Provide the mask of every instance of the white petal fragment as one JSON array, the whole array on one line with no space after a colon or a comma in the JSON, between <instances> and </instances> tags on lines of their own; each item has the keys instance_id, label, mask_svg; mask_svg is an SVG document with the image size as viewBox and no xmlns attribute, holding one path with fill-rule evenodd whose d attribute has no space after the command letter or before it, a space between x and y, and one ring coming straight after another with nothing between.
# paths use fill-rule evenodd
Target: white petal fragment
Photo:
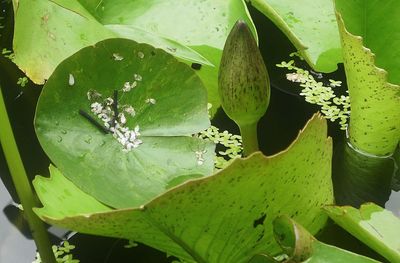
<instances>
[{"instance_id":1,"label":"white petal fragment","mask_svg":"<svg viewBox=\"0 0 400 263\"><path fill-rule=\"evenodd\" d=\"M71 74L69 74L69 81L68 82L70 86L73 86L75 84L75 80L73 75Z\"/></svg>"}]
</instances>

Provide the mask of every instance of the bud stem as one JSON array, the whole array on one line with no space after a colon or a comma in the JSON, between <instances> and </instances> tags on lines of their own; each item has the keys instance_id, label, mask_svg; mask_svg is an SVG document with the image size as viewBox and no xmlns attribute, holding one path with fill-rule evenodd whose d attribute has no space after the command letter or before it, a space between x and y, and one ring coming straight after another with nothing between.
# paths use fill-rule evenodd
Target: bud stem
<instances>
[{"instance_id":1,"label":"bud stem","mask_svg":"<svg viewBox=\"0 0 400 263\"><path fill-rule=\"evenodd\" d=\"M248 156L253 153L259 150L257 134L257 122L255 122L255 123L243 125L239 125L240 131L242 138L244 156Z\"/></svg>"}]
</instances>

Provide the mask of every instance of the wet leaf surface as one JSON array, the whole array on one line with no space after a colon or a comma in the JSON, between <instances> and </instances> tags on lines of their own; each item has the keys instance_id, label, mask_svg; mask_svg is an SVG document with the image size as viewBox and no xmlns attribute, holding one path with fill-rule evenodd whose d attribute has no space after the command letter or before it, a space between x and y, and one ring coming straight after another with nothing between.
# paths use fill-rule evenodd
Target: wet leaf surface
<instances>
[{"instance_id":1,"label":"wet leaf surface","mask_svg":"<svg viewBox=\"0 0 400 263\"><path fill-rule=\"evenodd\" d=\"M36 83L43 83L52 73L59 63L82 48L96 43L107 38L122 37L149 44L164 50L183 60L190 65L194 62L203 65L201 69L196 71L205 84L208 90L209 101L214 105L212 113L216 111L219 106L219 101L217 89L217 81L218 67L225 40L235 22L240 19L245 20L256 35L255 28L248 13L246 6L242 0L208 0L204 1L192 0L188 1L172 0L159 1L155 0L140 0L94 1L82 0L78 1L62 0L19 0L15 15L15 28L14 39L15 63Z\"/></svg>"},{"instance_id":2,"label":"wet leaf surface","mask_svg":"<svg viewBox=\"0 0 400 263\"><path fill-rule=\"evenodd\" d=\"M64 197L55 198L41 193L41 189L51 188L56 189L60 187L48 180L38 176L34 183L44 207L36 210L37 214L47 222L85 233L132 239L166 252L190 262L248 262L254 255L264 253L275 254L281 251L273 239L272 222L275 217L281 214L287 214L303 224L312 233L317 233L323 226L327 219L320 207L333 202L332 184L330 174L331 152L331 139L326 137L327 128L326 121L319 116L314 116L288 149L274 156L267 157L258 152L245 159L236 159L230 166L211 176L200 179L192 180L171 189L143 206L133 209L114 210L88 214L74 204L64 201ZM73 192L84 194L80 189L76 188ZM59 210L70 211L68 215ZM87 211L93 211L91 207L86 207Z\"/></svg>"},{"instance_id":3,"label":"wet leaf surface","mask_svg":"<svg viewBox=\"0 0 400 263\"><path fill-rule=\"evenodd\" d=\"M391 212L372 203L368 203L363 205L358 209L348 206L328 206L324 208L327 214L339 225L361 241L379 253L391 262L400 262L400 220Z\"/></svg>"},{"instance_id":4,"label":"wet leaf surface","mask_svg":"<svg viewBox=\"0 0 400 263\"><path fill-rule=\"evenodd\" d=\"M35 128L41 145L52 161L62 173L81 189L107 205L118 208L135 207L145 203L179 182L179 178L193 178L212 174L213 168L214 144L190 136L209 126L206 91L201 81L189 67L162 50L126 39L110 39L98 43L94 46L85 48L60 64L46 84L39 99L35 121ZM125 116L117 118L118 125L126 127L105 134L106 124L112 127L116 111L114 105L119 105L118 112ZM111 111L105 114L109 121L103 122L95 111L98 107L104 110L108 107ZM107 107L106 105L113 100L118 102ZM88 119L87 115L94 119L98 125ZM114 96L116 90L118 95L116 100Z\"/></svg>"}]
</instances>

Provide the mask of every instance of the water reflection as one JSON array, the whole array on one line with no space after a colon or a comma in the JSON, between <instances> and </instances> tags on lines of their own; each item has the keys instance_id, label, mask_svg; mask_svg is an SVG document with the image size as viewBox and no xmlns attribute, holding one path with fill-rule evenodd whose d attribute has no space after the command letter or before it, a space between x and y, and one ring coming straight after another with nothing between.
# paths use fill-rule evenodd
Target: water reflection
<instances>
[{"instance_id":1,"label":"water reflection","mask_svg":"<svg viewBox=\"0 0 400 263\"><path fill-rule=\"evenodd\" d=\"M345 140L337 143L334 154L333 161L333 167L332 171L336 203L339 205L350 205L358 208L362 204L366 202L373 202L383 207L385 206L392 192L392 181L396 168L393 156L384 158L368 156L361 153L352 148Z\"/></svg>"},{"instance_id":2,"label":"water reflection","mask_svg":"<svg viewBox=\"0 0 400 263\"><path fill-rule=\"evenodd\" d=\"M32 262L35 256L36 250L35 243L30 239L25 238L31 235L26 231L27 229L20 212L18 208L14 206L11 198L7 190L0 179L0 205L3 213L0 214L0 262ZM13 222L18 222L17 226L20 226L23 231L22 233L9 219L13 219ZM23 233L27 234L25 237Z\"/></svg>"}]
</instances>

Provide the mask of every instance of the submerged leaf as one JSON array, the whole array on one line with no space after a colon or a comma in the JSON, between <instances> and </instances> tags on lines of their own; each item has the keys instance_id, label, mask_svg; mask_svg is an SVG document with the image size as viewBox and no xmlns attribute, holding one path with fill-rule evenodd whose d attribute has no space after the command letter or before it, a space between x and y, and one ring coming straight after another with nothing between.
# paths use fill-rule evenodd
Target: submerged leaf
<instances>
[{"instance_id":1,"label":"submerged leaf","mask_svg":"<svg viewBox=\"0 0 400 263\"><path fill-rule=\"evenodd\" d=\"M265 15L274 23L278 26L283 33L287 36L311 67L318 71L325 72L331 72L337 70L337 64L342 62L341 50L340 43L333 5L331 0L321 0L317 1L311 0L284 1L280 0L247 0Z\"/></svg>"},{"instance_id":2,"label":"submerged leaf","mask_svg":"<svg viewBox=\"0 0 400 263\"><path fill-rule=\"evenodd\" d=\"M335 193L335 205L349 205L355 207L359 207L364 203L369 202L373 202L379 205L384 206L391 194L391 183L393 175L396 170L396 165L392 157L388 157L384 158L380 157L368 156L359 152L351 147L346 141L336 144L335 149L335 154L333 158L333 178Z\"/></svg>"},{"instance_id":3,"label":"submerged leaf","mask_svg":"<svg viewBox=\"0 0 400 263\"><path fill-rule=\"evenodd\" d=\"M255 255L264 253L275 254L281 251L272 238L272 221L277 215L287 214L303 224L312 233L317 233L327 220L320 207L333 202L332 185L330 175L331 151L331 140L326 138L327 127L326 121L319 116L314 116L292 145L285 151L267 158L258 152L245 159L236 159L226 168L211 176L186 182L166 192L145 205L135 209L114 210L107 212L102 211L89 215L71 204L62 202L57 198L39 194L44 207L36 210L37 214L46 222L86 233L130 239L156 248L189 262L230 263L246 263ZM38 177L34 180L37 191L42 191L40 186L48 180ZM57 207L70 206L64 209L72 212L68 215L53 208ZM45 185L57 189L57 185ZM76 192L82 192L76 187Z\"/></svg>"},{"instance_id":4,"label":"submerged leaf","mask_svg":"<svg viewBox=\"0 0 400 263\"><path fill-rule=\"evenodd\" d=\"M327 214L339 225L361 241L366 244L391 262L400 262L400 219L391 212L372 203L368 203L363 205L358 209L348 206L328 206L324 208Z\"/></svg>"},{"instance_id":5,"label":"submerged leaf","mask_svg":"<svg viewBox=\"0 0 400 263\"><path fill-rule=\"evenodd\" d=\"M177 183L183 178L187 179L211 174L213 170L214 144L189 136L210 126L207 111L207 96L202 82L190 68L162 50L126 39L111 39L100 42L93 46L83 49L59 65L44 87L39 99L35 121L35 127L40 143L53 162L64 175L80 188L102 202L110 206L119 208L140 206ZM198 161L197 151L202 151L202 163ZM75 84L70 86L69 79L72 74Z\"/></svg>"},{"instance_id":6,"label":"submerged leaf","mask_svg":"<svg viewBox=\"0 0 400 263\"><path fill-rule=\"evenodd\" d=\"M369 154L380 155L388 155L394 152L400 140L400 68L397 57L400 52L400 43L399 16L392 10L398 10L400 6L398 1L386 1L384 5L379 1L358 1L336 0L337 18L341 37L346 75L351 102L351 111L349 131L350 142L358 149Z\"/></svg>"}]
</instances>

